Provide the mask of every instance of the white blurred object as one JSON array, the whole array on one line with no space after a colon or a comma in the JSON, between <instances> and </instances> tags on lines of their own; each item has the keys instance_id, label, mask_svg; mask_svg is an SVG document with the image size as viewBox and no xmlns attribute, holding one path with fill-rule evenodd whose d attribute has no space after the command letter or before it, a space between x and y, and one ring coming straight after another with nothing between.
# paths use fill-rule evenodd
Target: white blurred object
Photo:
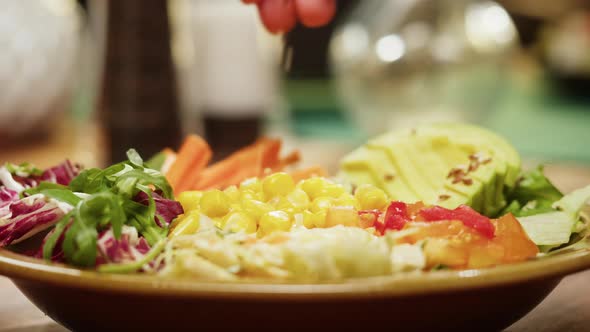
<instances>
[{"instance_id":1,"label":"white blurred object","mask_svg":"<svg viewBox=\"0 0 590 332\"><path fill-rule=\"evenodd\" d=\"M393 128L413 126L424 122L447 121L459 121L478 122L487 112L495 99L507 68L504 62L516 44L517 32L507 12L495 2L474 0L373 0L360 2L350 16L336 30L330 47L331 65L341 97L354 120L369 134L376 134Z\"/></svg>"},{"instance_id":2,"label":"white blurred object","mask_svg":"<svg viewBox=\"0 0 590 332\"><path fill-rule=\"evenodd\" d=\"M35 1L3 0L0 12L0 42L2 53L0 60L0 137L19 137L34 131L43 131L50 122L46 121L54 112L66 106L78 50L80 19L77 3L73 0L41 0Z\"/></svg>"},{"instance_id":3,"label":"white blurred object","mask_svg":"<svg viewBox=\"0 0 590 332\"><path fill-rule=\"evenodd\" d=\"M273 90L276 82L276 68L266 61L259 50L258 19L255 9L234 0L220 0L216 1L193 1L192 21L194 29L193 34L196 47L196 66L201 96L200 104L204 111L215 111L214 117L238 117L256 115L261 111L269 108L273 101L274 94Z\"/></svg>"}]
</instances>

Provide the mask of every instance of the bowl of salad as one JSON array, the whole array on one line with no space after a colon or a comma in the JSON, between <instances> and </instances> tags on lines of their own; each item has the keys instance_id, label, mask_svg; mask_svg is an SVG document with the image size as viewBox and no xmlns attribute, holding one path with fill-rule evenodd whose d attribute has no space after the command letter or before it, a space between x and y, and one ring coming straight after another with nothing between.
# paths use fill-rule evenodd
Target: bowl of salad
<instances>
[{"instance_id":1,"label":"bowl of salad","mask_svg":"<svg viewBox=\"0 0 590 332\"><path fill-rule=\"evenodd\" d=\"M499 330L519 319L544 299L564 276L590 267L585 206L590 197L590 185L563 195L544 175L542 167L523 171L518 153L507 141L486 129L464 124L434 124L388 133L367 142L343 158L338 173L329 174L319 166L300 170L292 166L301 157L298 151L282 156L280 140L265 138L210 166L211 149L199 136L189 136L177 151L168 148L145 162L133 148L128 153L128 160L102 169L85 169L68 161L43 171L29 164L5 164L0 171L0 273L12 279L16 286L45 313L71 330L183 330L238 329L279 330L362 328L369 330Z\"/></svg>"}]
</instances>

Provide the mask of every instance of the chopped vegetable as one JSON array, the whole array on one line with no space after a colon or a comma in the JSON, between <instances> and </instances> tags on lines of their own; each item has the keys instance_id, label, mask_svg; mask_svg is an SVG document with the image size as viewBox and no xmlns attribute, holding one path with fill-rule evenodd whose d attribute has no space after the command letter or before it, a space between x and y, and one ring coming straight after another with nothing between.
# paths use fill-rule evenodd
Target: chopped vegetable
<instances>
[{"instance_id":1,"label":"chopped vegetable","mask_svg":"<svg viewBox=\"0 0 590 332\"><path fill-rule=\"evenodd\" d=\"M426 221L455 220L458 220L467 226L476 230L487 238L494 238L494 227L488 218L480 214L471 208L465 205L462 205L452 210L437 206L421 209L419 213Z\"/></svg>"},{"instance_id":2,"label":"chopped vegetable","mask_svg":"<svg viewBox=\"0 0 590 332\"><path fill-rule=\"evenodd\" d=\"M517 181L515 188L511 191L508 197L509 205L504 209L503 214L510 213L518 217L528 216L552 211L552 204L564 196L543 174L543 167L540 166L533 170L522 174Z\"/></svg>"},{"instance_id":3,"label":"chopped vegetable","mask_svg":"<svg viewBox=\"0 0 590 332\"><path fill-rule=\"evenodd\" d=\"M55 224L57 226L44 238L42 256L46 259L63 260L68 263L83 267L90 267L106 262L110 264L128 263L127 259L117 259L106 245L110 243L119 250L128 245L140 245L137 250L141 251L163 241L167 237L169 223L184 211L179 203L172 200L172 189L162 174L154 170L144 167L143 161L135 150L129 150L128 155L129 161L113 165L105 169L89 169L83 171L69 182L69 178L77 171L69 162L43 172L45 177L53 182L42 182L22 191L23 198L17 201L11 201L1 209L8 209L9 213L2 215L0 234L0 245L4 246L21 240ZM105 234L111 235L116 242L104 240ZM5 193L11 194L15 192L0 186ZM128 237L133 232L138 233L137 237ZM135 255L136 260L141 258Z\"/></svg>"},{"instance_id":4,"label":"chopped vegetable","mask_svg":"<svg viewBox=\"0 0 590 332\"><path fill-rule=\"evenodd\" d=\"M282 171L286 167L300 160L299 152L295 151L283 158L279 156L282 144L280 140L266 138L262 138L253 144L243 148L224 159L206 168L211 156L211 151L208 145L198 136L190 135L183 143L177 155L171 150L167 148L150 160L150 164L165 173L174 190L178 194L188 190L223 189L229 186L238 184L246 179L253 177L262 177L270 173ZM317 168L301 173L297 176L307 177L313 174L322 174L322 169ZM170 162L170 167L166 166Z\"/></svg>"},{"instance_id":5,"label":"chopped vegetable","mask_svg":"<svg viewBox=\"0 0 590 332\"><path fill-rule=\"evenodd\" d=\"M590 198L590 185L568 194L553 204L553 209L549 212L517 218L520 222L533 242L539 246L543 246L543 250L546 251L569 242L572 234L579 232L578 225L581 221L580 216L580 212L583 207Z\"/></svg>"},{"instance_id":6,"label":"chopped vegetable","mask_svg":"<svg viewBox=\"0 0 590 332\"><path fill-rule=\"evenodd\" d=\"M170 184L174 189L177 194L185 190L191 189L192 183L196 180L195 178L207 165L212 155L212 153L208 145L201 137L194 135L189 135L184 141L174 160L169 169L166 173L166 177Z\"/></svg>"},{"instance_id":7,"label":"chopped vegetable","mask_svg":"<svg viewBox=\"0 0 590 332\"><path fill-rule=\"evenodd\" d=\"M2 213L5 215L0 215L0 247L2 247L20 242L55 224L64 214L56 202L51 200L47 200L43 195L34 195L18 200L14 200L10 202L3 208L7 213Z\"/></svg>"},{"instance_id":8,"label":"chopped vegetable","mask_svg":"<svg viewBox=\"0 0 590 332\"><path fill-rule=\"evenodd\" d=\"M239 183L245 179L252 177L262 176L266 168L271 169L279 162L278 154L280 151L281 141L263 138L259 140L255 143L236 152L225 159L205 169L193 184L191 189L200 190L215 188L224 188L230 185Z\"/></svg>"}]
</instances>

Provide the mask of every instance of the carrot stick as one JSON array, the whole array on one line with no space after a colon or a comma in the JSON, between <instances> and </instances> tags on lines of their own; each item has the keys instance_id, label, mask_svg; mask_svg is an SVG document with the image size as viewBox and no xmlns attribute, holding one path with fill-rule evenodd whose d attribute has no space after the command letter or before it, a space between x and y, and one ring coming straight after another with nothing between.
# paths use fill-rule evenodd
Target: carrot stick
<instances>
[{"instance_id":1,"label":"carrot stick","mask_svg":"<svg viewBox=\"0 0 590 332\"><path fill-rule=\"evenodd\" d=\"M175 160L166 174L165 173L167 179L176 193L183 191L191 185L186 181L190 174L199 173L205 168L211 157L211 151L209 146L201 137L194 135L188 135L185 139L178 152Z\"/></svg>"},{"instance_id":2,"label":"carrot stick","mask_svg":"<svg viewBox=\"0 0 590 332\"><path fill-rule=\"evenodd\" d=\"M247 178L261 175L264 169L266 164L276 163L280 149L281 141L266 138L262 138L253 144L243 148L222 160L204 170L193 184L191 189L200 190L215 188L222 188L233 184L237 184Z\"/></svg>"},{"instance_id":3,"label":"carrot stick","mask_svg":"<svg viewBox=\"0 0 590 332\"><path fill-rule=\"evenodd\" d=\"M291 152L290 154L276 162L275 165L270 165L269 167L272 171L273 172L279 172L283 170L286 167L293 164L298 162L301 159L300 152L296 150L296 151Z\"/></svg>"}]
</instances>

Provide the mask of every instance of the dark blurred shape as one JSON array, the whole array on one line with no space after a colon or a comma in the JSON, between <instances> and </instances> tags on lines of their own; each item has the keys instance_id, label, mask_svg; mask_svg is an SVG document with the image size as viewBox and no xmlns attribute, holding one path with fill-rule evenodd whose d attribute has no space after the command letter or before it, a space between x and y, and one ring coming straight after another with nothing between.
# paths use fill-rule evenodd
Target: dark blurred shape
<instances>
[{"instance_id":1,"label":"dark blurred shape","mask_svg":"<svg viewBox=\"0 0 590 332\"><path fill-rule=\"evenodd\" d=\"M339 0L336 14L334 20L329 24L320 28L306 28L300 24L292 31L285 36L285 50L283 54L283 61L287 68L286 75L288 79L322 78L330 76L328 61L328 53L329 43L335 27L340 20L349 13L352 8L358 4L360 0Z\"/></svg>"},{"instance_id":2,"label":"dark blurred shape","mask_svg":"<svg viewBox=\"0 0 590 332\"><path fill-rule=\"evenodd\" d=\"M113 162L125 159L125 153L130 148L136 148L145 159L167 146L177 148L182 134L180 129L174 72L170 44L170 33L166 0L127 0L123 1L108 1L108 13L105 72L103 86L102 119L109 142L110 160Z\"/></svg>"},{"instance_id":3,"label":"dark blurred shape","mask_svg":"<svg viewBox=\"0 0 590 332\"><path fill-rule=\"evenodd\" d=\"M586 102L590 99L587 94L590 83L590 42L590 1L586 0L499 0L507 9L514 20L520 35L521 44L525 47L530 49L529 55L535 58L543 65L552 87L566 98L572 97L576 100Z\"/></svg>"},{"instance_id":4,"label":"dark blurred shape","mask_svg":"<svg viewBox=\"0 0 590 332\"><path fill-rule=\"evenodd\" d=\"M222 160L230 154L241 148L254 142L259 136L261 129L261 116L250 116L234 118L216 117L205 115L203 120L206 133L206 140L214 152L213 161Z\"/></svg>"},{"instance_id":5,"label":"dark blurred shape","mask_svg":"<svg viewBox=\"0 0 590 332\"><path fill-rule=\"evenodd\" d=\"M590 87L590 9L582 10L573 11L548 25L542 30L540 42L540 48L542 51L542 60L548 70L549 75L553 80L558 91L564 95L586 102L590 101L590 96L587 94Z\"/></svg>"}]
</instances>

